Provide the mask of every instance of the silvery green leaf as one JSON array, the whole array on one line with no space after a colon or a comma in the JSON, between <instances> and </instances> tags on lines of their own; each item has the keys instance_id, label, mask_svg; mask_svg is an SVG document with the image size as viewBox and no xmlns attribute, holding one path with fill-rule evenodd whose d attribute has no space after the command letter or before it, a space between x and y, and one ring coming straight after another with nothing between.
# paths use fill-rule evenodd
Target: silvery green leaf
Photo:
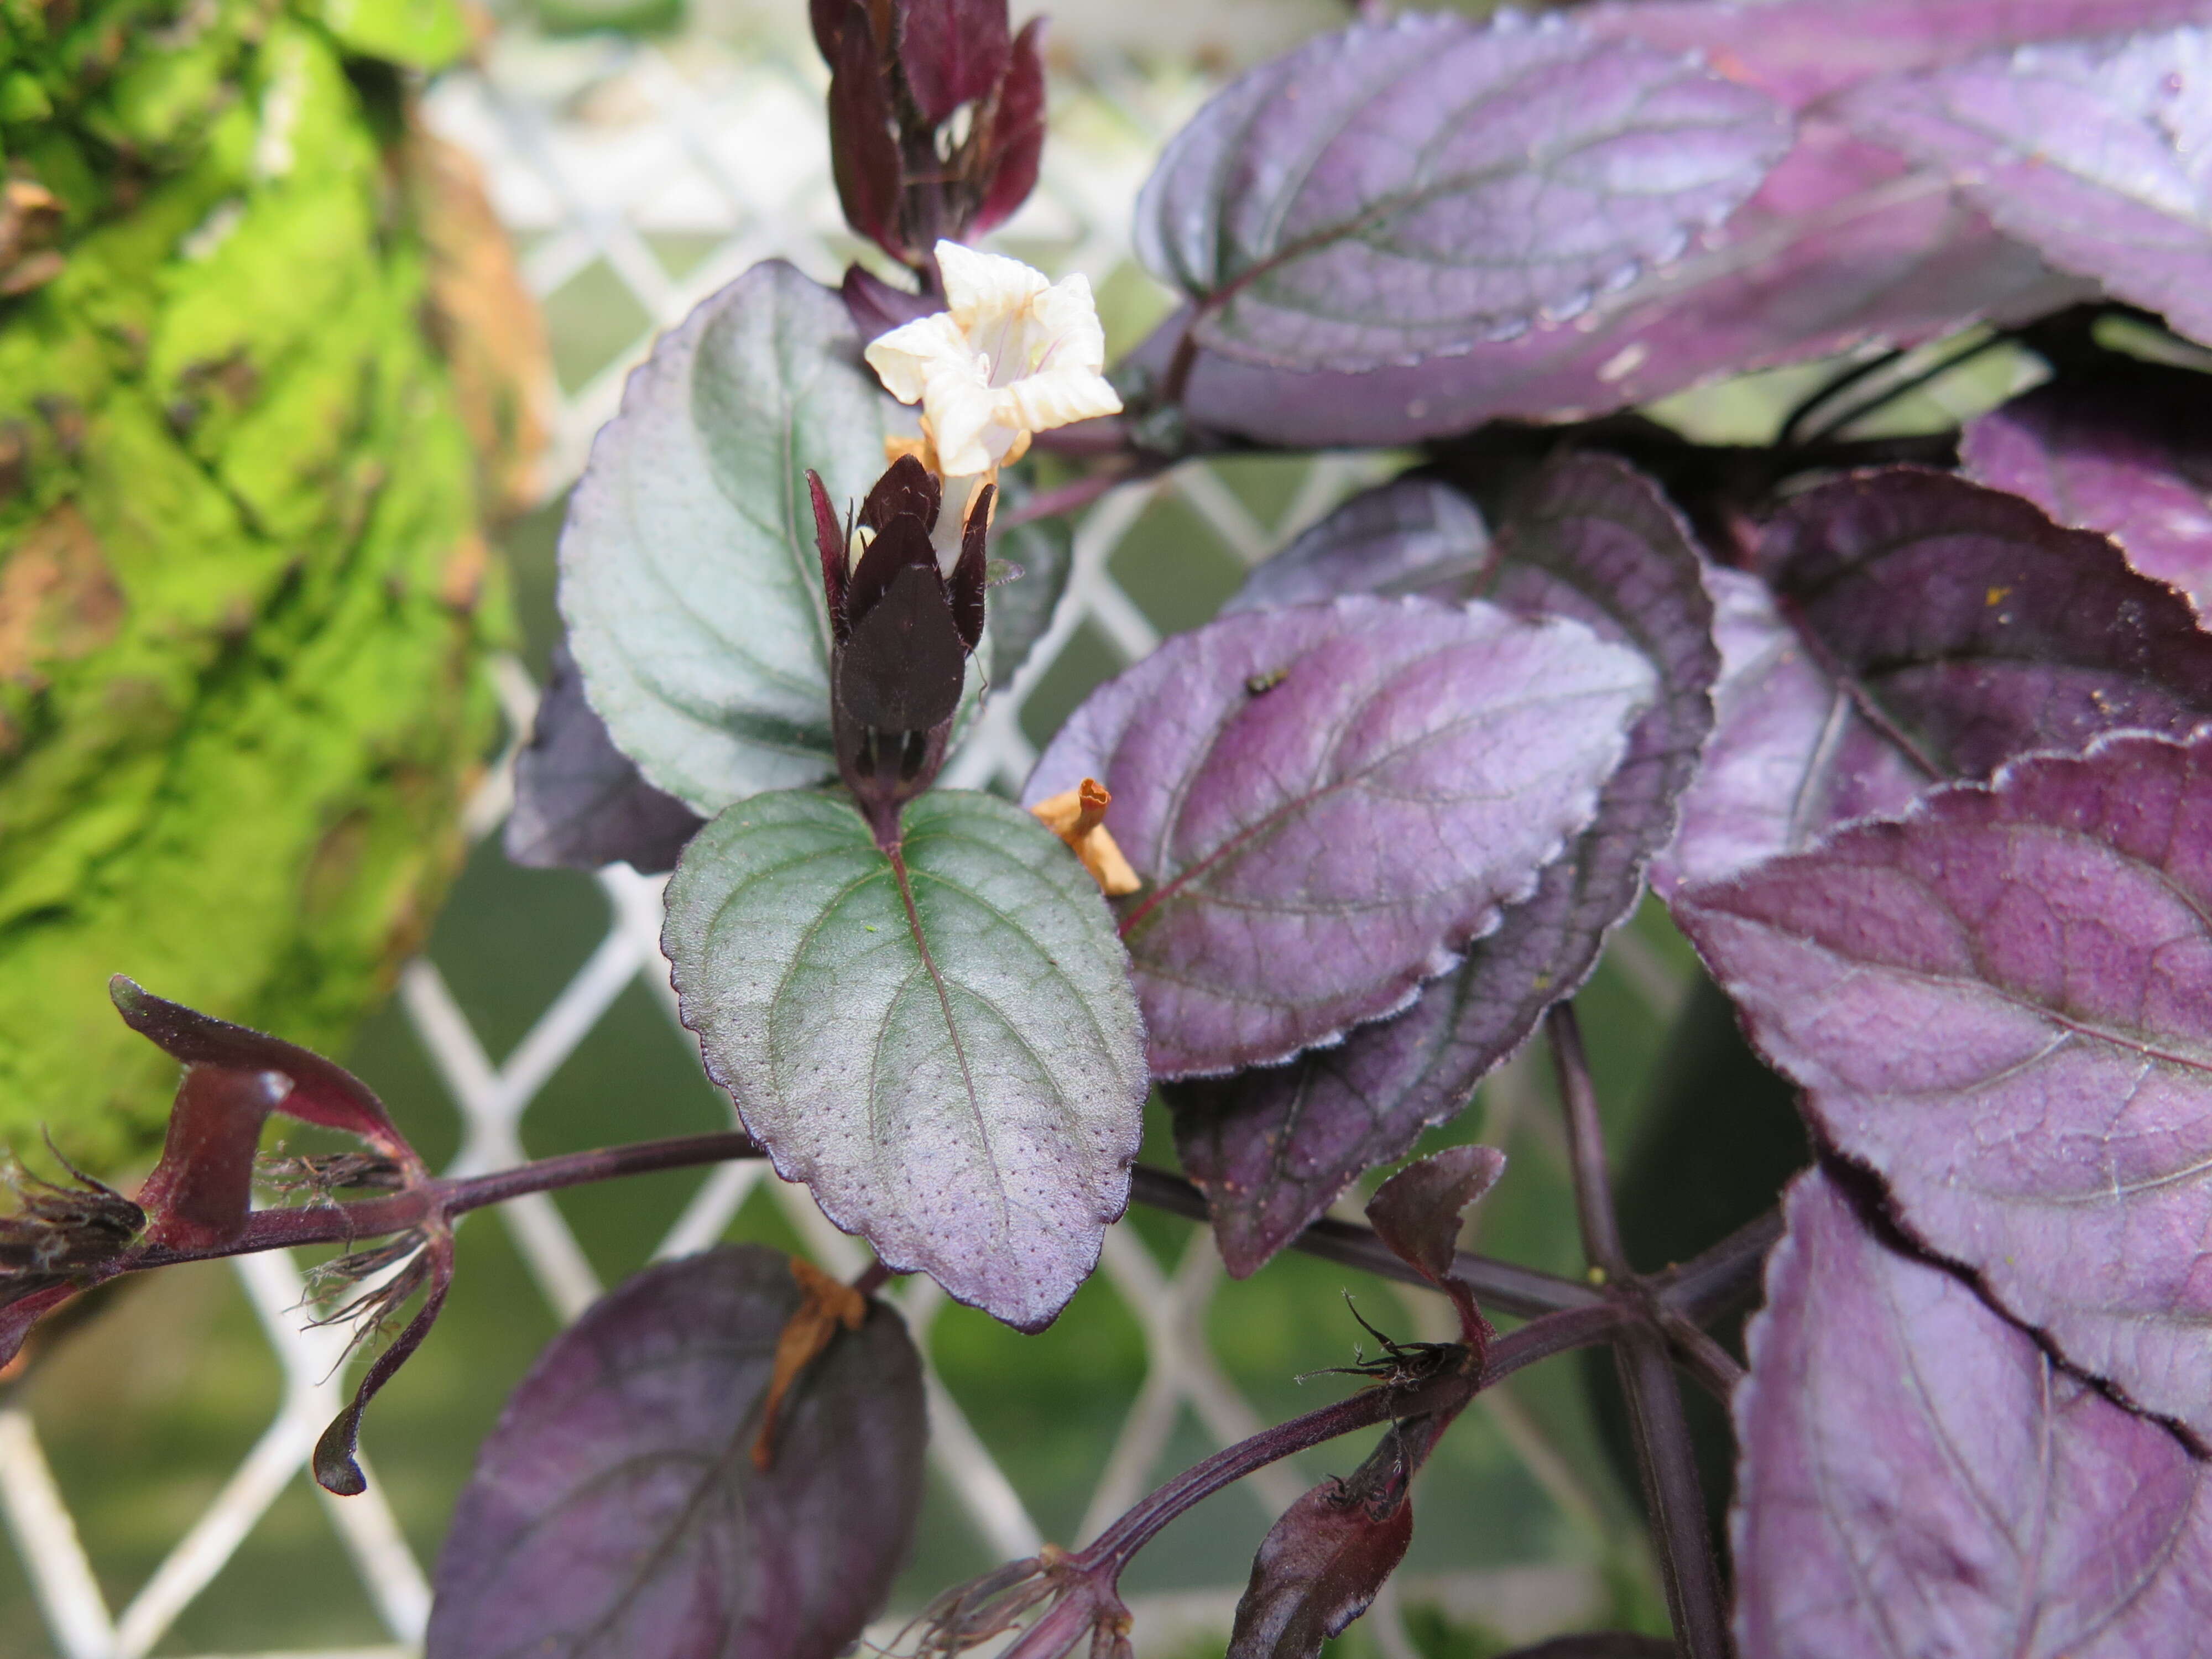
<instances>
[{"instance_id":1,"label":"silvery green leaf","mask_svg":"<svg viewBox=\"0 0 2212 1659\"><path fill-rule=\"evenodd\" d=\"M1125 1207L1148 1080L1127 960L1097 886L1061 842L1014 805L982 793L936 789L905 807L898 863L878 850L851 802L832 793L764 793L726 810L691 841L670 884L665 939L687 1026L698 1033L707 1065L787 1179L806 1181L832 1221L866 1237L894 1270L929 1272L953 1296L1026 1330L1048 1324L1097 1261L1103 1230Z\"/></svg>"},{"instance_id":2,"label":"silvery green leaf","mask_svg":"<svg viewBox=\"0 0 2212 1659\"><path fill-rule=\"evenodd\" d=\"M589 699L617 744L653 784L707 815L759 790L807 785L832 775L827 669L828 629L804 472L820 471L836 504L859 498L883 470L884 394L859 357L860 344L841 298L778 261L760 264L702 303L629 378L619 414L601 431L572 501L561 544L561 603Z\"/></svg>"}]
</instances>

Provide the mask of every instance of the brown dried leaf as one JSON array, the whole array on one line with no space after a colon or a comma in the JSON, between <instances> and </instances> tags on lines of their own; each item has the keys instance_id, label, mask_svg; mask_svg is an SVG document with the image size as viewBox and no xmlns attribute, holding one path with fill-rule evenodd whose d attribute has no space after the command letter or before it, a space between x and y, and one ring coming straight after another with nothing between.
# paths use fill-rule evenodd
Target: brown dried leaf
<instances>
[{"instance_id":1,"label":"brown dried leaf","mask_svg":"<svg viewBox=\"0 0 2212 1659\"><path fill-rule=\"evenodd\" d=\"M839 1328L857 1332L866 1316L867 1298L859 1291L795 1255L789 1265L804 1297L799 1308L789 1317L780 1335L763 1401L762 1425L750 1454L754 1468L765 1473L773 1464L773 1442L780 1404L805 1368L824 1352Z\"/></svg>"}]
</instances>

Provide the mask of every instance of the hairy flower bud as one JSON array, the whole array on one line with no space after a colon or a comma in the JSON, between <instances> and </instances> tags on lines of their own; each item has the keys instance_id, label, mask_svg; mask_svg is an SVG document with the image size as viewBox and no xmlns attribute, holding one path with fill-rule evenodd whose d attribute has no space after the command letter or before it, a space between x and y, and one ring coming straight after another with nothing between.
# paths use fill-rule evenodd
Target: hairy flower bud
<instances>
[{"instance_id":1,"label":"hairy flower bud","mask_svg":"<svg viewBox=\"0 0 2212 1659\"><path fill-rule=\"evenodd\" d=\"M899 807L927 787L939 769L964 684L967 659L981 641L985 617L985 545L994 489L986 484L972 501L962 526L960 551L949 575L940 569L933 537L941 509L942 485L916 459L903 455L879 477L859 510L860 537L837 518L817 474L808 473L832 638L830 672L833 734L840 771L883 848L896 844Z\"/></svg>"}]
</instances>

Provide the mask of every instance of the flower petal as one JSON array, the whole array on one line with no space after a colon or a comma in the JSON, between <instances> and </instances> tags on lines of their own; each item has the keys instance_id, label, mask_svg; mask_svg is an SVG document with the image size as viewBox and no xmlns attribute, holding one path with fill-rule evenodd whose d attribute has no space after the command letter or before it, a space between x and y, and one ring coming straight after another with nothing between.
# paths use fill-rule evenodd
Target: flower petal
<instances>
[{"instance_id":1,"label":"flower petal","mask_svg":"<svg viewBox=\"0 0 2212 1659\"><path fill-rule=\"evenodd\" d=\"M1013 407L1000 418L1030 432L1051 429L1085 419L1121 412L1123 405L1112 385L1093 368L1054 368L1024 379L1000 392L1000 398Z\"/></svg>"},{"instance_id":2,"label":"flower petal","mask_svg":"<svg viewBox=\"0 0 2212 1659\"><path fill-rule=\"evenodd\" d=\"M1042 274L1018 260L966 247L949 240L939 240L935 249L951 318L969 337L1018 317L1034 298L1046 292L1049 285Z\"/></svg>"},{"instance_id":3,"label":"flower petal","mask_svg":"<svg viewBox=\"0 0 2212 1659\"><path fill-rule=\"evenodd\" d=\"M913 404L924 398L929 377L941 367L961 362L974 364L977 357L950 313L939 313L901 325L878 337L862 353L890 394L903 403Z\"/></svg>"},{"instance_id":4,"label":"flower petal","mask_svg":"<svg viewBox=\"0 0 2212 1659\"><path fill-rule=\"evenodd\" d=\"M1048 343L1042 361L1027 365L1030 372L1074 368L1097 374L1103 373L1105 361L1105 339L1088 276L1073 273L1042 292L1034 301L1035 334Z\"/></svg>"},{"instance_id":5,"label":"flower petal","mask_svg":"<svg viewBox=\"0 0 2212 1659\"><path fill-rule=\"evenodd\" d=\"M976 475L992 467L1012 443L1013 433L994 434L992 429L998 423L1002 394L994 394L973 370L964 374L942 366L931 375L925 394L925 406L935 440L943 475L948 478ZM990 440L1000 437L994 453Z\"/></svg>"}]
</instances>

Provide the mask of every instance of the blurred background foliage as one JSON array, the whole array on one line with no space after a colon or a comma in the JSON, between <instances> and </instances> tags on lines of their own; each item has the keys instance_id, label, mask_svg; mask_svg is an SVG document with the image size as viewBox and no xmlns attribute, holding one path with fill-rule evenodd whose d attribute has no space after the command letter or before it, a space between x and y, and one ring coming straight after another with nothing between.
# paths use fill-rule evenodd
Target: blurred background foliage
<instances>
[{"instance_id":1,"label":"blurred background foliage","mask_svg":"<svg viewBox=\"0 0 2212 1659\"><path fill-rule=\"evenodd\" d=\"M165 1117L168 1065L117 1025L103 987L122 968L175 996L326 1047L344 1042L422 938L459 860L458 810L495 731L483 652L509 636L502 586L478 514L508 492L530 420L477 344L446 366L440 340L465 332L489 219L467 173L410 124L400 75L450 62L467 44L462 13L448 1L9 0L0 16L0 1134L19 1142L45 1125L74 1158L107 1169L144 1152Z\"/></svg>"}]
</instances>

